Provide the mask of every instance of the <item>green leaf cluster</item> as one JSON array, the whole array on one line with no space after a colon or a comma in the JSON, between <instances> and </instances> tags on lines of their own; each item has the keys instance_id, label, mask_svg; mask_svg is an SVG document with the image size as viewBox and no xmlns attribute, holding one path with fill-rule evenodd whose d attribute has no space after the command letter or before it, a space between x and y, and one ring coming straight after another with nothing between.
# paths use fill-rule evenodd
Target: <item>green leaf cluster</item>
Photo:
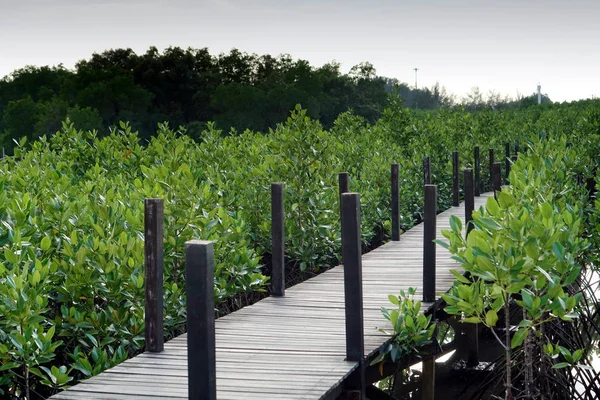
<instances>
[{"instance_id":1,"label":"green leaf cluster","mask_svg":"<svg viewBox=\"0 0 600 400\"><path fill-rule=\"evenodd\" d=\"M486 201L486 205L473 213L473 229L465 238L459 219L453 216L450 229L442 232L447 241L437 241L451 252L462 267L462 271L452 271L457 279L451 290L442 296L447 304L444 311L459 317L463 322L483 324L493 330L499 321L499 313L507 314L508 307L514 302L522 311L523 317L507 348L516 349L529 339L530 346L540 346L550 340L544 332L543 325L558 318L569 323L578 317L582 294L573 289L582 269L582 259L590 247L590 242L585 236L585 213L588 196L587 190L578 183L578 177L593 159L585 158L589 150L569 144L566 134L554 137L531 140L527 154L522 154L511 169L508 186ZM567 364L579 361L583 350L577 350L578 358L562 352ZM575 138L584 142L586 137Z\"/></svg>"},{"instance_id":2,"label":"green leaf cluster","mask_svg":"<svg viewBox=\"0 0 600 400\"><path fill-rule=\"evenodd\" d=\"M392 103L380 120L373 124L348 112L340 115L328 131L299 106L285 122L264 133L248 131L233 136L224 134L209 123L197 142L188 136L186 129L160 124L155 135L145 143L128 123L121 123L103 138L94 131L78 131L67 121L57 133L29 143L23 138L15 149L15 156L0 160L0 360L0 391L22 398L27 388L48 392L99 372L144 349L143 201L147 198L165 199L165 333L168 338L182 332L185 319L184 242L193 238L215 241L215 297L218 308L241 303L246 296L265 289L268 279L262 272L261 259L268 259L270 248L270 183L285 183L286 258L289 267L314 272L339 263L340 231L337 172L350 172L350 190L361 193L362 238L365 249L390 237L390 197L389 164L400 163L401 223L404 230L419 222L423 212L422 157L431 156L433 182L437 184L440 211L451 204L450 152L457 150L461 155L461 168L473 165L472 146L482 146L482 182L488 182L485 148L493 148L499 155L505 142L525 141L528 137L577 129L581 137L597 131L598 121L593 106L569 106L539 111L469 113L462 109L414 114ZM562 242L545 256L561 260L562 269L568 269L574 248L563 240L563 231L556 233ZM580 209L571 211L559 204L554 207L565 227L577 228ZM544 195L526 188L536 181L537 165L520 189L533 199ZM481 229L492 235L495 219L486 214L479 218ZM573 147L592 155L597 148L577 142ZM565 188L566 177L552 181L560 194ZM510 269L528 268L541 277L530 266L511 261ZM560 178L559 168L547 168L553 178ZM556 223L542 220L536 230ZM528 209L530 217L548 211ZM569 319L570 307L565 296L565 317ZM550 237L536 235L536 241L546 243ZM422 326L416 313L412 318L416 326ZM563 161L543 159L544 165ZM533 241L526 248L535 249ZM493 324L493 313L487 319Z\"/></svg>"},{"instance_id":3,"label":"green leaf cluster","mask_svg":"<svg viewBox=\"0 0 600 400\"><path fill-rule=\"evenodd\" d=\"M432 339L436 328L436 324L431 322L431 315L426 317L421 311L422 307L422 302L414 299L416 292L416 288L410 288L407 290L401 290L398 296L392 295L388 296L390 303L396 307L393 309L388 309L383 306L381 310L384 318L390 322L392 330L383 329L379 330L384 333L392 336L392 339L381 348L378 356L373 360L372 365L381 363L388 359L395 363L406 357L420 353L422 347L432 343Z\"/></svg>"}]
</instances>

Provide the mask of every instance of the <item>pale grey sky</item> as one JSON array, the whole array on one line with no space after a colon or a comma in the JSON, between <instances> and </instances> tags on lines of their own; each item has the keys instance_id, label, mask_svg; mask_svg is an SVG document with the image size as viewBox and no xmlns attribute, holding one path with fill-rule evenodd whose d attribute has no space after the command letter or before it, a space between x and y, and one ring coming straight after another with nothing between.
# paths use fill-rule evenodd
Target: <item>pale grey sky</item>
<instances>
[{"instance_id":1,"label":"pale grey sky","mask_svg":"<svg viewBox=\"0 0 600 400\"><path fill-rule=\"evenodd\" d=\"M293 57L305 59L317 66L336 59L345 71L364 60L373 63L379 75L395 77L414 86L414 68L418 67L418 85L432 86L436 81L460 97L477 84L484 93L491 89L511 96L534 93L538 81L553 100L559 101L600 96L600 0L370 0L105 0L0 0L0 77L28 64L43 65L63 63L69 69L79 60L109 48L130 47L139 54L152 45L162 49L168 46L207 48L214 54L228 51L234 47L246 52L276 55L287 53Z\"/></svg>"}]
</instances>

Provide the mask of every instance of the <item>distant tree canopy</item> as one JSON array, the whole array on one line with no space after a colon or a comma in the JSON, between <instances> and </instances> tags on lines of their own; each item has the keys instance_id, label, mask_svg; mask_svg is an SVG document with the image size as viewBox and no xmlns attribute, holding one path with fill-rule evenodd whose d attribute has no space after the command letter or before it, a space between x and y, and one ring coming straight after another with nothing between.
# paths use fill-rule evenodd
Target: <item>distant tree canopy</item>
<instances>
[{"instance_id":1,"label":"distant tree canopy","mask_svg":"<svg viewBox=\"0 0 600 400\"><path fill-rule=\"evenodd\" d=\"M326 127L331 127L338 115L349 110L371 122L381 117L391 92L400 97L405 107L429 110L453 106L456 99L437 83L431 88L414 89L396 79L377 76L374 65L364 62L352 67L348 74L341 73L339 64L334 61L319 67L314 67L304 60L294 60L288 55L272 56L243 53L235 48L226 54L211 55L208 49L170 47L161 52L155 47L151 47L141 56L130 49L112 49L78 62L72 71L60 66L27 67L17 70L0 80L0 145L10 153L14 141L26 137L30 139L56 132L67 117L80 129L96 129L101 136L120 121L128 121L145 139L155 132L158 124L167 121L173 126L184 126L192 136L199 136L208 121L212 121L224 132L234 133L246 130L265 131L286 119L298 103L307 111L307 115L318 120ZM460 103L468 109L525 107L535 103L535 95L515 100L490 92L486 99L476 87Z\"/></svg>"},{"instance_id":2,"label":"distant tree canopy","mask_svg":"<svg viewBox=\"0 0 600 400\"><path fill-rule=\"evenodd\" d=\"M54 133L67 116L80 129L97 129L101 135L121 120L127 120L144 138L155 132L157 124L166 121L175 126L184 126L197 133L205 122L214 121L223 131L266 130L285 120L297 103L307 110L309 116L319 120L328 128L340 113L350 110L372 122L381 116L391 89L397 87L407 106L432 109L451 104L453 100L437 85L431 89L413 90L407 85L396 80L377 76L372 64L365 62L353 67L348 74L340 73L340 64L333 62L314 68L306 60L294 60L288 55L273 56L242 53L235 48L227 54L211 55L207 48L199 49L172 47L161 52L152 47L140 56L130 49L112 49L78 62L72 71L61 66L27 67L17 70L0 80L0 145L10 149L14 139L31 138Z\"/></svg>"}]
</instances>

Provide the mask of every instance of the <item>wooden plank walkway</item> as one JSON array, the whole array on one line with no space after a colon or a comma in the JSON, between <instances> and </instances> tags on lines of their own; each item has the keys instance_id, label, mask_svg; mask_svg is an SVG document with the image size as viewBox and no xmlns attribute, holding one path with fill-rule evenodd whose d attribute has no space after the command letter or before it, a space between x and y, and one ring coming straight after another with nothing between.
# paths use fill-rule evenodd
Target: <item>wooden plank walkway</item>
<instances>
[{"instance_id":1,"label":"wooden plank walkway","mask_svg":"<svg viewBox=\"0 0 600 400\"><path fill-rule=\"evenodd\" d=\"M287 290L284 298L270 297L216 320L217 394L219 400L234 399L275 399L282 400L335 398L345 378L357 367L357 363L344 361L346 355L343 266L338 266ZM141 399L185 399L188 395L186 334L165 343L165 352L141 354L52 397L52 399ZM373 356L389 337L379 332L377 328L389 328L381 313L381 306L390 307L387 294L397 294L401 288L418 287L417 298L421 298L422 280L423 224L406 231L398 242L390 242L363 256L363 282L365 357ZM444 293L451 287L455 277L448 270L457 268L448 251L437 245L436 295ZM464 203L437 215L437 238L441 238L440 229L449 229L449 217L454 214L464 221ZM491 192L475 198L475 209L484 204ZM427 311L434 303L423 303L423 311Z\"/></svg>"}]
</instances>

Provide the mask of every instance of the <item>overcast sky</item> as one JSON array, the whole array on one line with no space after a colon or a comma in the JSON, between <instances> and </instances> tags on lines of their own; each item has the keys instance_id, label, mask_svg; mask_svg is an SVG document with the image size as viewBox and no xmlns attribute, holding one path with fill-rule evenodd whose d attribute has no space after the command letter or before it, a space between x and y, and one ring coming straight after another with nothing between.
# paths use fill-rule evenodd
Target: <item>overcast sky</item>
<instances>
[{"instance_id":1,"label":"overcast sky","mask_svg":"<svg viewBox=\"0 0 600 400\"><path fill-rule=\"evenodd\" d=\"M305 59L317 66L336 59L345 71L364 60L373 63L379 75L396 78L413 86L415 82L414 68L418 68L418 86L430 86L438 82L460 97L477 84L485 93L490 89L513 96L533 93L539 83L552 100L559 101L600 96L600 0L348 0L0 0L0 77L28 64L43 65L63 63L69 69L79 60L106 49L129 47L140 54L153 45L161 49L170 46L208 48L214 55L235 48L246 52L276 55L287 53L293 57Z\"/></svg>"}]
</instances>

